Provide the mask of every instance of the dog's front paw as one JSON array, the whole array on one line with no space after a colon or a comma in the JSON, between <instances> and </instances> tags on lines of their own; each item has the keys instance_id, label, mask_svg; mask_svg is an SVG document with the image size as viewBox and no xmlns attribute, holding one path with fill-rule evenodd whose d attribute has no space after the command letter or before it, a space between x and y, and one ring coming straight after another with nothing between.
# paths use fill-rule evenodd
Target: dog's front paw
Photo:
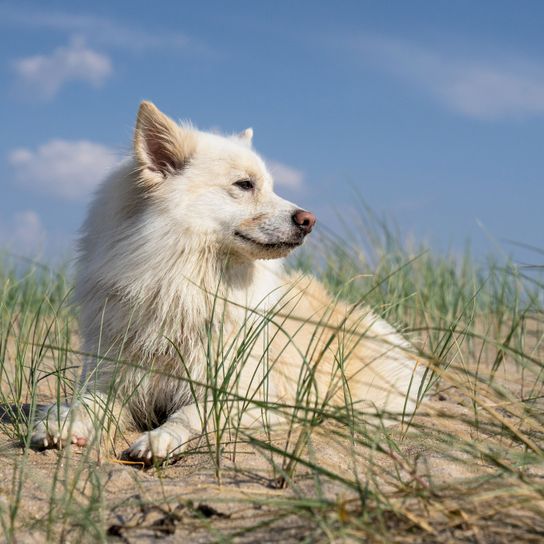
<instances>
[{"instance_id":1,"label":"dog's front paw","mask_svg":"<svg viewBox=\"0 0 544 544\"><path fill-rule=\"evenodd\" d=\"M179 424L174 427L164 425L156 429L142 434L123 454L124 457L134 461L142 462L147 465L164 463L163 462L174 458L185 449L185 445L190 436L189 430Z\"/></svg>"},{"instance_id":2,"label":"dog's front paw","mask_svg":"<svg viewBox=\"0 0 544 544\"><path fill-rule=\"evenodd\" d=\"M80 446L84 446L88 444L92 438L94 429L91 422L88 417L84 416L79 409L73 409L67 406L51 406L46 413L42 414L41 418L35 425L31 438L31 445L36 448L61 448L70 443Z\"/></svg>"}]
</instances>

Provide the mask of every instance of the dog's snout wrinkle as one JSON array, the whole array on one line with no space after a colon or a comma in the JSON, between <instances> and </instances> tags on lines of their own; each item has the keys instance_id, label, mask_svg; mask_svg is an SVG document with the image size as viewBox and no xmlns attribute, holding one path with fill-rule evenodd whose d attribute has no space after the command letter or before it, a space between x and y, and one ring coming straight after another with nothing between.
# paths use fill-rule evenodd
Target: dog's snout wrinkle
<instances>
[{"instance_id":1,"label":"dog's snout wrinkle","mask_svg":"<svg viewBox=\"0 0 544 544\"><path fill-rule=\"evenodd\" d=\"M297 209L292 215L292 219L295 225L305 233L303 234L309 234L312 230L316 222L316 216L312 213L301 209Z\"/></svg>"},{"instance_id":2,"label":"dog's snout wrinkle","mask_svg":"<svg viewBox=\"0 0 544 544\"><path fill-rule=\"evenodd\" d=\"M266 220L267 216L267 214L263 213L259 213L241 222L240 225L241 227L248 228L259 226Z\"/></svg>"}]
</instances>

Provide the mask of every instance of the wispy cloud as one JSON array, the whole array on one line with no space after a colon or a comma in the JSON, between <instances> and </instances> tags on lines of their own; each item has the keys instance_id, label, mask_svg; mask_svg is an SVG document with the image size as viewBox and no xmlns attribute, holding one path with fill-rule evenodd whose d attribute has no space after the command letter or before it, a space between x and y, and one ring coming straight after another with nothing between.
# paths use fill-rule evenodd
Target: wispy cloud
<instances>
[{"instance_id":1,"label":"wispy cloud","mask_svg":"<svg viewBox=\"0 0 544 544\"><path fill-rule=\"evenodd\" d=\"M0 243L2 247L19 255L27 257L36 257L43 254L47 239L47 233L38 214L32 210L25 210L16 213L8 220L0 223Z\"/></svg>"},{"instance_id":2,"label":"wispy cloud","mask_svg":"<svg viewBox=\"0 0 544 544\"><path fill-rule=\"evenodd\" d=\"M69 200L84 199L92 192L108 172L118 161L112 150L104 145L84 140L80 141L52 140L33 150L22 148L12 150L7 159L14 170L16 180L23 185L34 190Z\"/></svg>"},{"instance_id":3,"label":"wispy cloud","mask_svg":"<svg viewBox=\"0 0 544 544\"><path fill-rule=\"evenodd\" d=\"M304 178L304 173L296 168L274 160L266 159L266 163L276 183L281 186L294 190L298 190L303 186Z\"/></svg>"},{"instance_id":4,"label":"wispy cloud","mask_svg":"<svg viewBox=\"0 0 544 544\"><path fill-rule=\"evenodd\" d=\"M25 27L65 32L71 35L82 35L90 42L133 50L139 50L168 47L176 49L188 47L195 48L203 48L203 44L197 44L182 32L169 32L162 29L144 29L131 26L106 18L88 14L78 14L54 11L41 11L34 7L30 10L24 10L13 5L3 4L0 8L0 21Z\"/></svg>"},{"instance_id":5,"label":"wispy cloud","mask_svg":"<svg viewBox=\"0 0 544 544\"><path fill-rule=\"evenodd\" d=\"M544 114L544 64L502 53L494 56L480 55L475 51L471 51L470 55L440 52L408 42L379 37L367 36L353 40L352 45L360 58L378 68L391 73L427 93L453 111L472 117L484 119Z\"/></svg>"},{"instance_id":6,"label":"wispy cloud","mask_svg":"<svg viewBox=\"0 0 544 544\"><path fill-rule=\"evenodd\" d=\"M100 87L113 71L112 63L109 57L87 47L83 40L74 40L67 46L57 48L49 54L40 54L20 59L14 62L15 70L25 89L34 96L46 99L54 97L59 91L63 85L73 81L83 81L95 87Z\"/></svg>"}]
</instances>

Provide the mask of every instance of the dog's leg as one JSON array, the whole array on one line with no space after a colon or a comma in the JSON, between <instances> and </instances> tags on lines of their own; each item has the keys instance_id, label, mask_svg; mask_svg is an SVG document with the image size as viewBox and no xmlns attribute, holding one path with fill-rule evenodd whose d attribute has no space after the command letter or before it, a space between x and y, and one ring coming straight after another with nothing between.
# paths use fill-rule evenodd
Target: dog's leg
<instances>
[{"instance_id":1,"label":"dog's leg","mask_svg":"<svg viewBox=\"0 0 544 544\"><path fill-rule=\"evenodd\" d=\"M111 423L118 427L121 420L120 407L109 405L108 396L98 392L87 392L71 405L52 405L42 412L34 427L31 439L31 446L38 448L60 448L69 443L84 446L88 445L103 429L111 427Z\"/></svg>"},{"instance_id":2,"label":"dog's leg","mask_svg":"<svg viewBox=\"0 0 544 544\"><path fill-rule=\"evenodd\" d=\"M196 404L190 404L173 413L164 424L153 430L143 433L123 454L133 460L140 461L146 464L161 463L165 460L170 459L183 452L189 440L199 435L203 432L202 416ZM256 407L245 411L240 417L240 426L245 428L259 426L263 426L263 421L261 410ZM272 425L283 419L277 414L271 412L266 416L267 424ZM225 425L229 424L223 415L220 424ZM210 423L212 418L208 418L207 430L211 432Z\"/></svg>"},{"instance_id":3,"label":"dog's leg","mask_svg":"<svg viewBox=\"0 0 544 544\"><path fill-rule=\"evenodd\" d=\"M142 461L147 464L155 462L160 462L181 452L190 438L201 434L202 430L202 421L196 404L190 404L173 413L164 424L153 430L143 433L124 453L124 455L134 460Z\"/></svg>"}]
</instances>

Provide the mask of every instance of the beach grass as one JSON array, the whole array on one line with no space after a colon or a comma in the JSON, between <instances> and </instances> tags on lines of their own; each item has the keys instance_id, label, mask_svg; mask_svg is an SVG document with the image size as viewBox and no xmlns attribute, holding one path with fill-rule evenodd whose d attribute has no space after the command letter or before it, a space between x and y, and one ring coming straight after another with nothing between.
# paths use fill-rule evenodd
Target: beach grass
<instances>
[{"instance_id":1,"label":"beach grass","mask_svg":"<svg viewBox=\"0 0 544 544\"><path fill-rule=\"evenodd\" d=\"M342 237L321 228L288 265L318 276L333 294L353 305L368 304L410 339L428 366L422 400L414 418L392 413L369 420L352 403L336 409L311 397L312 365L300 377L296 404L289 406L257 401L237 388L237 370L244 363L270 319L281 320L281 308L242 324L234 342L223 346L220 334L209 338L206 382L192 384L193 389L205 388L207 401L201 417L214 423L212 430L169 465L141 468L118 458L131 433L106 448L101 444L38 452L29 447L37 407L77 397L81 355L77 327L77 310L69 304L72 282L68 268L53 270L33 262L21 262L6 254L0 260L0 391L1 417L0 519L5 541L142 542L159 538L174 542L541 542L544 538L544 281L535 250L535 266L527 269L502 256L475 257L469 249L462 255L446 255L405 243L394 229L366 210ZM265 421L280 413L288 420L288 426L245 429L235 415L250 409L258 409ZM266 371L256 378L266 382Z\"/></svg>"}]
</instances>

